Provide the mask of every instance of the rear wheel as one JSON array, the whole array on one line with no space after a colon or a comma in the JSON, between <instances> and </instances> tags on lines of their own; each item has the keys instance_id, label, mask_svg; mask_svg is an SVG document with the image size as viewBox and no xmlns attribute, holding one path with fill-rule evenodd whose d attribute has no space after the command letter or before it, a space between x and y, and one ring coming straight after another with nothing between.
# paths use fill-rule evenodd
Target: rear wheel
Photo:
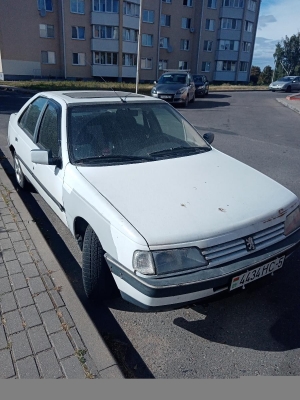
<instances>
[{"instance_id":1,"label":"rear wheel","mask_svg":"<svg viewBox=\"0 0 300 400\"><path fill-rule=\"evenodd\" d=\"M28 183L23 173L21 166L20 161L17 155L16 156L16 152L14 152L13 156L14 162L14 166L15 176L18 184L22 189L26 189L28 185Z\"/></svg>"},{"instance_id":2,"label":"rear wheel","mask_svg":"<svg viewBox=\"0 0 300 400\"><path fill-rule=\"evenodd\" d=\"M102 300L110 298L117 292L117 288L111 273L104 257L105 253L96 234L89 225L86 230L83 242L82 269L83 286L87 297L93 300Z\"/></svg>"}]
</instances>

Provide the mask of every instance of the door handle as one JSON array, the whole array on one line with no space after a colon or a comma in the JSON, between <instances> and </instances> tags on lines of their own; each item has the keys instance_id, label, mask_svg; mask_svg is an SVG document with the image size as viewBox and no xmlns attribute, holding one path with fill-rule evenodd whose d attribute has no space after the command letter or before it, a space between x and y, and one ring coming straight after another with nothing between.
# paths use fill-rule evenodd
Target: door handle
<instances>
[{"instance_id":1,"label":"door handle","mask_svg":"<svg viewBox=\"0 0 300 400\"><path fill-rule=\"evenodd\" d=\"M18 141L18 139L19 138L15 137L15 141Z\"/></svg>"}]
</instances>

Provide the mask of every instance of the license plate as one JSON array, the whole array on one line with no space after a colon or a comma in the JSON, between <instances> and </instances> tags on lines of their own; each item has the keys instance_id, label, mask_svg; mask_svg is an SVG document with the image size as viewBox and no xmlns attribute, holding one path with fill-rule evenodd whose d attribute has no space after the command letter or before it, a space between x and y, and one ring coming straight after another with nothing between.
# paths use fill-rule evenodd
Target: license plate
<instances>
[{"instance_id":1,"label":"license plate","mask_svg":"<svg viewBox=\"0 0 300 400\"><path fill-rule=\"evenodd\" d=\"M169 95L161 95L160 98L165 99L170 99L173 97Z\"/></svg>"},{"instance_id":2,"label":"license plate","mask_svg":"<svg viewBox=\"0 0 300 400\"><path fill-rule=\"evenodd\" d=\"M232 290L242 286L242 287L249 283L254 281L274 272L282 267L284 262L285 256L281 257L271 261L268 263L256 268L249 271L245 272L240 275L233 278L231 283L230 290Z\"/></svg>"}]
</instances>

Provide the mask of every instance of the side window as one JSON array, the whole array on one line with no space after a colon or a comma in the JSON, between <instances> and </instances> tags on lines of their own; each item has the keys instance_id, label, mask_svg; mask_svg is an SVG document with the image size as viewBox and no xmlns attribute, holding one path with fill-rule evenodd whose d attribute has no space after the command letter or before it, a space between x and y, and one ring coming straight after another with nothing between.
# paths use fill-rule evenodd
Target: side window
<instances>
[{"instance_id":1,"label":"side window","mask_svg":"<svg viewBox=\"0 0 300 400\"><path fill-rule=\"evenodd\" d=\"M45 149L52 151L52 157L58 157L59 155L60 144L59 141L60 137L59 132L59 121L58 110L51 104L49 104L42 119L39 131L37 143Z\"/></svg>"},{"instance_id":2,"label":"side window","mask_svg":"<svg viewBox=\"0 0 300 400\"><path fill-rule=\"evenodd\" d=\"M19 125L27 134L33 138L34 132L35 132L35 128L41 112L43 108L47 101L45 98L39 98L34 101L34 102L30 104L22 116L19 121Z\"/></svg>"}]
</instances>

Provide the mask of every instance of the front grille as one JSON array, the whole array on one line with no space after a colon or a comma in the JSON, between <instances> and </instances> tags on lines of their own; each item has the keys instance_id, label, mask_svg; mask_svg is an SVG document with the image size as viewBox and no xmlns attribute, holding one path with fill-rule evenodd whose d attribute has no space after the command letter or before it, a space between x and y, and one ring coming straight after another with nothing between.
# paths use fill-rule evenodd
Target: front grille
<instances>
[{"instance_id":1,"label":"front grille","mask_svg":"<svg viewBox=\"0 0 300 400\"><path fill-rule=\"evenodd\" d=\"M247 250L245 240L241 238L223 244L210 247L206 248L201 251L203 255L209 263L209 267L213 267L240 258L250 253ZM284 222L277 225L267 229L263 230L251 235L253 239L256 248L252 252L258 251L276 243L284 239Z\"/></svg>"}]
</instances>

